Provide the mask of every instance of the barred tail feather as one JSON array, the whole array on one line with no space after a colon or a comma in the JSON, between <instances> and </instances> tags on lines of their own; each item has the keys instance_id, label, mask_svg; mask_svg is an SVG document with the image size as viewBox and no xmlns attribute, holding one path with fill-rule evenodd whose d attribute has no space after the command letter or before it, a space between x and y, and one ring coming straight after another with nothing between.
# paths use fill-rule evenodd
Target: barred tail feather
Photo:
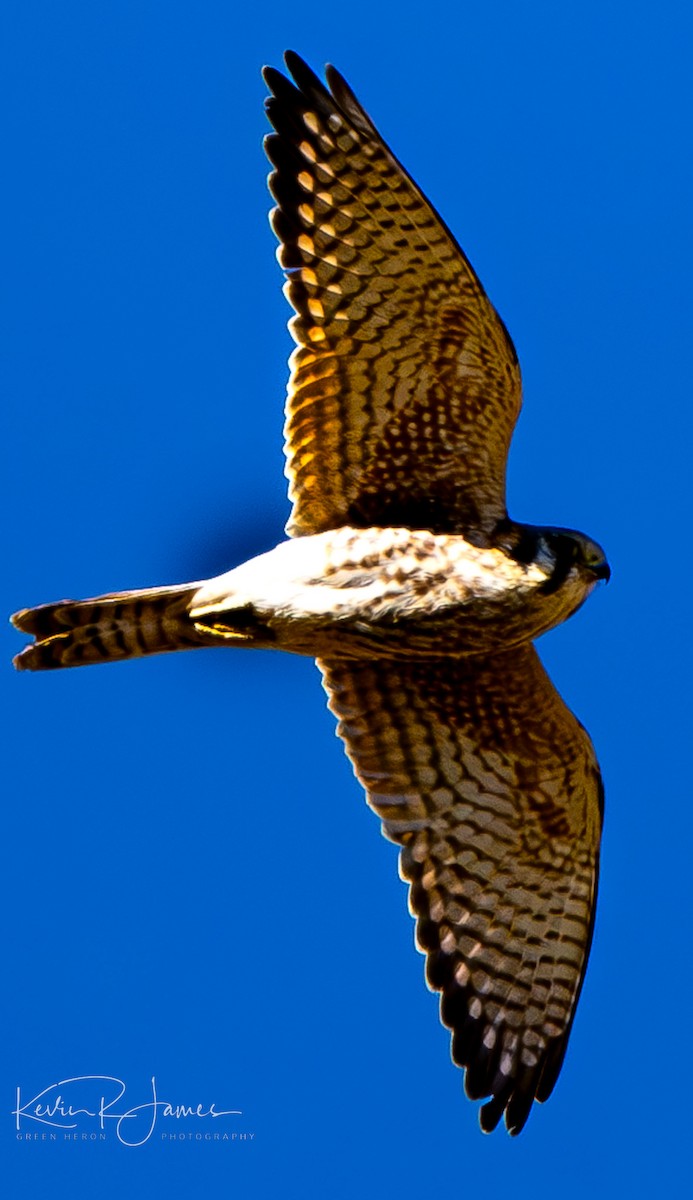
<instances>
[{"instance_id":1,"label":"barred tail feather","mask_svg":"<svg viewBox=\"0 0 693 1200\"><path fill-rule=\"evenodd\" d=\"M211 639L197 629L189 614L192 599L202 585L194 584L117 593L80 601L65 600L19 611L10 618L17 629L34 636L35 642L24 648L13 660L18 670L44 670L118 660L210 644Z\"/></svg>"}]
</instances>

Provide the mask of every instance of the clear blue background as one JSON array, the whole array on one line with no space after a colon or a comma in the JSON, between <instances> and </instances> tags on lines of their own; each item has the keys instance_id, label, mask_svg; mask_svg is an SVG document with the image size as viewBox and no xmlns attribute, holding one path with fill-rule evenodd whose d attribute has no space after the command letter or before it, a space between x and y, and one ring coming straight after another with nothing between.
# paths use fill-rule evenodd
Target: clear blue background
<instances>
[{"instance_id":1,"label":"clear blue background","mask_svg":"<svg viewBox=\"0 0 693 1200\"><path fill-rule=\"evenodd\" d=\"M22 639L3 631L5 753L3 1064L0 1082L0 1143L12 1197L361 1197L446 1195L578 1198L674 1191L688 1169L691 783L690 751L691 193L690 17L686 3L337 3L317 5L150 2L23 3L5 2L0 15L0 110L3 114L4 610L67 596L206 577L278 542L288 512L282 468L282 411L290 338L267 213L260 67L291 45L317 67L334 60L458 236L516 341L524 371L525 408L511 451L508 497L516 518L583 528L608 548L615 576L574 620L542 641L544 661L597 743L608 789L602 885L593 956L561 1081L518 1141L480 1135L423 974L393 847L383 840L344 758L311 661L210 651L40 677L15 675L7 665ZM241 1109L253 1144L162 1143L157 1132L145 1146L17 1143L11 1114L16 1091L91 1072L123 1078L131 1103L145 1102L152 1074L166 1099Z\"/></svg>"}]
</instances>

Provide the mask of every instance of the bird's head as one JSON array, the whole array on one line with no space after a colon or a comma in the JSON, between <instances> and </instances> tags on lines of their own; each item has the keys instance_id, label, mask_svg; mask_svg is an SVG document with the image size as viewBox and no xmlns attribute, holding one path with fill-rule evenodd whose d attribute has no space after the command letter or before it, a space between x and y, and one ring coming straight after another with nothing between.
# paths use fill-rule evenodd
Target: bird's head
<instances>
[{"instance_id":1,"label":"bird's head","mask_svg":"<svg viewBox=\"0 0 693 1200\"><path fill-rule=\"evenodd\" d=\"M603 547L580 532L559 527L540 527L507 521L497 528L497 543L516 561L527 566L538 566L547 576L540 590L547 595L555 593L567 583L582 593L584 599L599 580L608 581L611 573Z\"/></svg>"},{"instance_id":2,"label":"bird's head","mask_svg":"<svg viewBox=\"0 0 693 1200\"><path fill-rule=\"evenodd\" d=\"M550 572L543 590L549 593L557 590L571 574L576 575L587 585L593 585L600 580L608 581L611 574L610 568L603 548L597 543L580 532L561 528L549 528L541 531L538 541L538 559L543 558L550 568Z\"/></svg>"},{"instance_id":3,"label":"bird's head","mask_svg":"<svg viewBox=\"0 0 693 1200\"><path fill-rule=\"evenodd\" d=\"M545 588L546 592L555 592L572 572L576 572L588 584L593 584L600 580L609 581L611 570L604 552L597 542L573 529L544 529L539 548L543 550L551 569Z\"/></svg>"}]
</instances>

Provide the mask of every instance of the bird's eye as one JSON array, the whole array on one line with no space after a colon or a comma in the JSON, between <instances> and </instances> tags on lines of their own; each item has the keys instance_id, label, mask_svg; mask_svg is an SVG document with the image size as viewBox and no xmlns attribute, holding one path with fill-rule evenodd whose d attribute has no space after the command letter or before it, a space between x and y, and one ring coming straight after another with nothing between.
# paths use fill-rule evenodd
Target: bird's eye
<instances>
[{"instance_id":1,"label":"bird's eye","mask_svg":"<svg viewBox=\"0 0 693 1200\"><path fill-rule=\"evenodd\" d=\"M581 548L581 557L583 566L598 578L608 581L611 573L605 554L601 547L597 543L585 542Z\"/></svg>"},{"instance_id":2,"label":"bird's eye","mask_svg":"<svg viewBox=\"0 0 693 1200\"><path fill-rule=\"evenodd\" d=\"M605 561L605 556L603 551L598 546L589 544L583 547L583 560L586 566L593 568L599 568Z\"/></svg>"}]
</instances>

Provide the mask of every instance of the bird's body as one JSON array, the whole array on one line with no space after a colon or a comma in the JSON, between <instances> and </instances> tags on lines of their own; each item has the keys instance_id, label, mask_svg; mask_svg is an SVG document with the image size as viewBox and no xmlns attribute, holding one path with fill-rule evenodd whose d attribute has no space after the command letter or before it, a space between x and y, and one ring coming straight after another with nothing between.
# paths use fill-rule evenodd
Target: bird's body
<instances>
[{"instance_id":1,"label":"bird's body","mask_svg":"<svg viewBox=\"0 0 693 1200\"><path fill-rule=\"evenodd\" d=\"M287 470L293 507L288 541L210 581L41 606L16 613L14 624L37 639L14 660L22 670L71 666L204 646L271 648L317 657L341 737L386 835L403 846L401 862L430 986L442 992L441 1017L453 1032L453 1058L466 1069L466 1090L472 1098L490 1097L481 1112L482 1128L493 1129L502 1115L513 1134L523 1127L534 1099L547 1099L560 1069L586 965L596 894L602 796L599 772L589 737L555 692L531 643L574 612L608 571L602 548L580 533L518 524L505 507L505 461L521 398L519 368L511 340L452 235L388 149L341 76L328 67L329 92L296 55L286 56L297 86L268 68L272 189L279 205L272 215L295 317L286 431Z\"/></svg>"},{"instance_id":2,"label":"bird's body","mask_svg":"<svg viewBox=\"0 0 693 1200\"><path fill-rule=\"evenodd\" d=\"M442 646L450 656L489 653L531 640L563 620L584 600L596 581L573 568L555 591L550 588L556 561L548 549L545 560L520 563L500 547L476 547L462 536L402 528L342 529L282 543L273 550L204 585L191 602L191 616L198 628L208 625L224 635L243 637L242 621L255 622L258 639L266 629L267 646L322 658L403 658L440 655Z\"/></svg>"},{"instance_id":3,"label":"bird's body","mask_svg":"<svg viewBox=\"0 0 693 1200\"><path fill-rule=\"evenodd\" d=\"M399 528L356 529L345 527L288 541L226 573L202 583L132 592L80 602L66 601L18 613L14 623L24 631L41 635L39 643L26 648L15 660L20 669L83 665L96 661L113 661L171 649L219 644L281 650L321 658L406 658L488 654L531 641L570 616L595 587L596 575L564 561L549 542L531 562L523 562L500 546L478 548L462 536Z\"/></svg>"}]
</instances>

